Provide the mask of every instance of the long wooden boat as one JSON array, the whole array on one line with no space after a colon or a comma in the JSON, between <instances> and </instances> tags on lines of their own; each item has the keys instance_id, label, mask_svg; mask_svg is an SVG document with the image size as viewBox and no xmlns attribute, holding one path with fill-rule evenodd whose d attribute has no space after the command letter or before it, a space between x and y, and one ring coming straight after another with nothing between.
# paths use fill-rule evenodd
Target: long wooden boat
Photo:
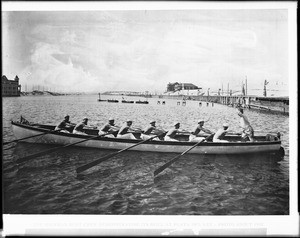
<instances>
[{"instance_id":1,"label":"long wooden boat","mask_svg":"<svg viewBox=\"0 0 300 238\"><path fill-rule=\"evenodd\" d=\"M149 102L147 101L139 101L141 100L134 102L137 104L149 104Z\"/></svg>"},{"instance_id":2,"label":"long wooden boat","mask_svg":"<svg viewBox=\"0 0 300 238\"><path fill-rule=\"evenodd\" d=\"M209 141L199 144L188 153L201 154L237 154L260 153L264 152L281 154L285 152L282 147L280 138L273 136L255 136L255 142L241 142L239 136L227 136L225 139L229 141L228 143L222 143ZM40 134L43 135L36 137L27 139L23 141L34 143L40 143L66 145L72 143L78 142L85 139L98 135L98 129L88 129L84 131L89 135L81 135L54 131L55 126L49 125L27 123L23 123L15 121L12 121L12 127L15 137L19 139ZM140 151L163 152L181 153L195 144L195 142L189 142L188 140L189 134L182 134L177 136L178 141L151 140L132 148L132 150ZM141 139L134 140L129 139L98 137L78 144L75 146L109 149L116 149L118 150L126 148L141 141Z\"/></svg>"},{"instance_id":3,"label":"long wooden boat","mask_svg":"<svg viewBox=\"0 0 300 238\"><path fill-rule=\"evenodd\" d=\"M119 101L118 100L108 99L107 101L111 103L118 103Z\"/></svg>"}]
</instances>

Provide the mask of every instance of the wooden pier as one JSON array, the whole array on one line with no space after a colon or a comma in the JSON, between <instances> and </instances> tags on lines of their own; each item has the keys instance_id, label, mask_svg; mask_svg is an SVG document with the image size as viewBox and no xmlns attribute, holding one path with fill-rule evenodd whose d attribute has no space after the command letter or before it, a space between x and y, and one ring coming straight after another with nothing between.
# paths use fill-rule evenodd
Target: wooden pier
<instances>
[{"instance_id":1,"label":"wooden pier","mask_svg":"<svg viewBox=\"0 0 300 238\"><path fill-rule=\"evenodd\" d=\"M263 97L251 95L252 96L223 96L219 95L201 96L197 96L175 95L160 95L159 98L166 98L180 100L192 100L204 102L212 104L215 103L221 104L234 107L238 106L246 109L260 111L260 112L280 114L289 115L289 97Z\"/></svg>"}]
</instances>

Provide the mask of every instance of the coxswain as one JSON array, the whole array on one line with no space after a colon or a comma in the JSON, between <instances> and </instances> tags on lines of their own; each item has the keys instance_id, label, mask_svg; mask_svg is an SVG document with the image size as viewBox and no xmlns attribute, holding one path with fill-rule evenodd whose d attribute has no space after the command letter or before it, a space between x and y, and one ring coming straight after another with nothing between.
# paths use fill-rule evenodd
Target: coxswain
<instances>
[{"instance_id":1,"label":"coxswain","mask_svg":"<svg viewBox=\"0 0 300 238\"><path fill-rule=\"evenodd\" d=\"M176 123L173 123L174 128L170 129L167 133L164 138L165 141L177 141L179 140L175 139L175 137L178 133L182 133L187 131L181 130L179 130L180 126L180 123L178 122L174 122Z\"/></svg>"},{"instance_id":2,"label":"coxswain","mask_svg":"<svg viewBox=\"0 0 300 238\"><path fill-rule=\"evenodd\" d=\"M116 126L115 127L114 120L115 119L111 118L107 121L109 122L106 124L100 129L98 134L100 135L104 135L106 136L103 137L115 138L115 135L114 137L113 132L117 132L120 128ZM107 135L104 134L106 134L109 133L111 133Z\"/></svg>"},{"instance_id":3,"label":"coxswain","mask_svg":"<svg viewBox=\"0 0 300 238\"><path fill-rule=\"evenodd\" d=\"M240 115L240 126L242 129L242 136L241 134L242 140L246 141L248 137L250 141L250 142L254 142L254 131L252 127L249 122L248 118L242 113L244 113L242 108L238 108L237 111L239 117Z\"/></svg>"},{"instance_id":4,"label":"coxswain","mask_svg":"<svg viewBox=\"0 0 300 238\"><path fill-rule=\"evenodd\" d=\"M74 129L73 132L73 134L76 134L87 135L84 131L84 127L86 127L88 122L88 118L84 117L82 122L77 124Z\"/></svg>"},{"instance_id":5,"label":"coxswain","mask_svg":"<svg viewBox=\"0 0 300 238\"><path fill-rule=\"evenodd\" d=\"M197 142L202 141L206 138L204 137L198 137L197 135L202 131L208 134L212 134L214 133L209 130L204 128L203 129L204 123L204 119L200 119L199 121L198 119L198 124L193 131L189 137L189 141L192 142Z\"/></svg>"},{"instance_id":6,"label":"coxswain","mask_svg":"<svg viewBox=\"0 0 300 238\"><path fill-rule=\"evenodd\" d=\"M71 116L67 115L63 118L65 119L59 123L55 128L55 129L53 130L62 132L66 133L70 133L69 129L70 130L77 124L72 123L69 121L70 117Z\"/></svg>"},{"instance_id":7,"label":"coxswain","mask_svg":"<svg viewBox=\"0 0 300 238\"><path fill-rule=\"evenodd\" d=\"M226 123L224 123L223 126L223 128L220 128L215 134L213 138L213 142L225 142L225 143L229 141L225 140L224 141L224 136L227 134L229 125Z\"/></svg>"},{"instance_id":8,"label":"coxswain","mask_svg":"<svg viewBox=\"0 0 300 238\"><path fill-rule=\"evenodd\" d=\"M124 124L120 129L117 135L117 138L128 139L137 139L133 134L132 132L141 132L137 130L131 128L132 122L133 124L132 120L127 120Z\"/></svg>"}]
</instances>

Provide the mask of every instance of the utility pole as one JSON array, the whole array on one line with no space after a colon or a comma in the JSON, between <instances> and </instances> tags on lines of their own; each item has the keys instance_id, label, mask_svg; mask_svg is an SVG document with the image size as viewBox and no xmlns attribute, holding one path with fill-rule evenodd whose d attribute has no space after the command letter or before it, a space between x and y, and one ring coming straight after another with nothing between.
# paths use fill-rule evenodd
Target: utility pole
<instances>
[{"instance_id":1,"label":"utility pole","mask_svg":"<svg viewBox=\"0 0 300 238\"><path fill-rule=\"evenodd\" d=\"M227 90L227 97L229 94L229 83L228 81Z\"/></svg>"},{"instance_id":2,"label":"utility pole","mask_svg":"<svg viewBox=\"0 0 300 238\"><path fill-rule=\"evenodd\" d=\"M222 84L222 97L223 95L223 82Z\"/></svg>"},{"instance_id":3,"label":"utility pole","mask_svg":"<svg viewBox=\"0 0 300 238\"><path fill-rule=\"evenodd\" d=\"M266 85L269 83L265 78L264 83L264 87L263 96L265 96L266 98L267 94Z\"/></svg>"},{"instance_id":4,"label":"utility pole","mask_svg":"<svg viewBox=\"0 0 300 238\"><path fill-rule=\"evenodd\" d=\"M245 91L247 97L247 75L246 77L245 83L246 85L246 90Z\"/></svg>"}]
</instances>

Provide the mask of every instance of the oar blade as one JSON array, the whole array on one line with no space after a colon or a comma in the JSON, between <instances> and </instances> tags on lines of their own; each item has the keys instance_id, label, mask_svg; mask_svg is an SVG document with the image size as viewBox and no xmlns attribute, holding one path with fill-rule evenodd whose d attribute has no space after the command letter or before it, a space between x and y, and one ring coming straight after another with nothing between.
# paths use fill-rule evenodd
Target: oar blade
<instances>
[{"instance_id":1,"label":"oar blade","mask_svg":"<svg viewBox=\"0 0 300 238\"><path fill-rule=\"evenodd\" d=\"M171 160L166 163L165 164L154 171L154 176L156 176L172 164L176 161L181 157L181 154L177 156Z\"/></svg>"},{"instance_id":2,"label":"oar blade","mask_svg":"<svg viewBox=\"0 0 300 238\"><path fill-rule=\"evenodd\" d=\"M65 148L63 147L57 147L44 151L30 155L20 158L17 159L16 162L18 164L25 162L33 158L41 156L47 154L49 154L62 148Z\"/></svg>"},{"instance_id":3,"label":"oar blade","mask_svg":"<svg viewBox=\"0 0 300 238\"><path fill-rule=\"evenodd\" d=\"M156 176L168 167L175 162L182 156L187 153L194 148L205 141L206 141L215 135L213 134L211 134L211 135L207 137L207 138L203 140L198 142L191 147L186 150L179 155L175 157L166 163L165 164L154 171L154 176Z\"/></svg>"},{"instance_id":4,"label":"oar blade","mask_svg":"<svg viewBox=\"0 0 300 238\"><path fill-rule=\"evenodd\" d=\"M105 156L97 160L91 162L82 166L78 167L76 170L77 173L82 173L84 171L88 170L88 169L97 165L102 162L103 162L112 157L118 154L119 152L119 151Z\"/></svg>"},{"instance_id":5,"label":"oar blade","mask_svg":"<svg viewBox=\"0 0 300 238\"><path fill-rule=\"evenodd\" d=\"M79 167L76 170L77 173L81 173L86 170L90 169L92 167L97 165L102 162L103 162L112 157L124 151L126 151L134 147L151 140L157 137L161 136L166 133L164 131L164 133L154 136L146 140L140 142L136 144L130 146L126 148L120 150L114 153L110 154L87 164Z\"/></svg>"}]
</instances>

